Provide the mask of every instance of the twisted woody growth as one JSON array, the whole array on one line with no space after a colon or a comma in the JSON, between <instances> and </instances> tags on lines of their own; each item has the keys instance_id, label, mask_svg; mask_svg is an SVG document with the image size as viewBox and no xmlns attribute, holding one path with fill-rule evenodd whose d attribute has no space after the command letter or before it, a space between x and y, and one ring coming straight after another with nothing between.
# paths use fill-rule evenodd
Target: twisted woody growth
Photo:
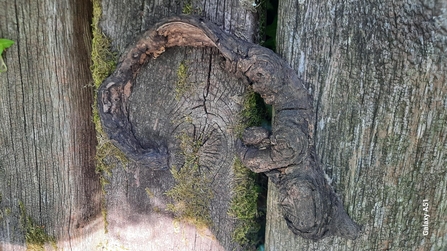
<instances>
[{"instance_id":1,"label":"twisted woody growth","mask_svg":"<svg viewBox=\"0 0 447 251\"><path fill-rule=\"evenodd\" d=\"M168 48L175 46L216 47L225 59L223 66L228 72L248 81L255 92L259 93L266 103L274 106L275 114L271 132L259 127L247 128L243 134L242 139L236 142L236 150L245 166L257 173L263 172L267 174L279 189L280 197L278 202L288 226L294 233L308 239L318 240L333 235L351 239L357 238L361 228L350 219L344 209L340 200L328 182L316 156L312 138L314 121L311 99L302 81L286 62L269 49L242 40L219 29L216 25L201 19L189 16L178 16L169 18L157 24L143 34L135 44L128 48L122 57L115 72L102 83L98 93L98 104L103 128L110 138L126 155L140 164L152 168L167 167L169 159L168 150L165 146L152 149L143 149L133 134L128 112L128 100L132 91L132 86L140 69L149 58L156 58Z\"/></svg>"}]
</instances>

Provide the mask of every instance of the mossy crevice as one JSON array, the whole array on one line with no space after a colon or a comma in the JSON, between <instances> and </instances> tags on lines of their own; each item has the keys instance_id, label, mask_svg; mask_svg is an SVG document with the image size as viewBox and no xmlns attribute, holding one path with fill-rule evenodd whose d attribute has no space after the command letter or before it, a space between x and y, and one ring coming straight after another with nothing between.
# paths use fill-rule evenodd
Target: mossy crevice
<instances>
[{"instance_id":1,"label":"mossy crevice","mask_svg":"<svg viewBox=\"0 0 447 251\"><path fill-rule=\"evenodd\" d=\"M262 247L265 224L265 215L267 182L267 178L261 174L256 174L252 172L247 168L243 166L240 160L236 159L233 166L235 178L235 185L233 189L233 197L228 214L238 220L233 235L233 240L247 249L253 249L258 246ZM249 88L244 97L243 106L240 116L240 122L235 129L235 134L240 138L245 128L255 126L260 126L271 129L272 114L273 110L271 106L265 104L262 98L250 88ZM263 0L256 3L256 11L258 14L259 25L258 34L256 41L263 46L275 51L276 49L276 36L278 9L278 0Z\"/></svg>"},{"instance_id":2,"label":"mossy crevice","mask_svg":"<svg viewBox=\"0 0 447 251\"><path fill-rule=\"evenodd\" d=\"M265 224L265 210L261 209L265 206L266 183L260 174L254 173L244 166L239 159L235 159L233 166L234 180L234 184L232 192L232 199L228 213L229 215L237 220L236 226L232 236L233 240L241 245L247 250L253 250L263 242L263 231ZM240 115L240 122L236 128L235 133L239 138L246 127L259 126L270 127L271 115L271 107L265 104L262 98L249 87L244 97L243 106Z\"/></svg>"},{"instance_id":3,"label":"mossy crevice","mask_svg":"<svg viewBox=\"0 0 447 251\"><path fill-rule=\"evenodd\" d=\"M244 167L242 163L239 159L235 159L233 170L235 175L233 192L234 194L228 214L238 220L237 224L232 236L233 240L248 249L250 247L255 247L260 244L262 237L260 236L261 224L260 218L262 214L258 209L258 198L260 195L262 188L257 183L257 174L251 172L248 168Z\"/></svg>"},{"instance_id":4,"label":"mossy crevice","mask_svg":"<svg viewBox=\"0 0 447 251\"><path fill-rule=\"evenodd\" d=\"M271 127L272 110L271 106L265 104L261 96L254 92L250 86L244 95L243 102L243 106L239 116L240 120L235 129L235 133L239 138L247 127L258 126L263 126L269 128Z\"/></svg>"}]
</instances>

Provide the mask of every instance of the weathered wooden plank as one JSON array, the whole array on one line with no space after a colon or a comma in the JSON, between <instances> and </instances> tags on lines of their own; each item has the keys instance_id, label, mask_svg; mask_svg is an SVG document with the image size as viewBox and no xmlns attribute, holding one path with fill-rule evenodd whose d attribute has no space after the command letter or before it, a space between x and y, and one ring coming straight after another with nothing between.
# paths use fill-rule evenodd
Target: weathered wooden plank
<instances>
[{"instance_id":1,"label":"weathered wooden plank","mask_svg":"<svg viewBox=\"0 0 447 251\"><path fill-rule=\"evenodd\" d=\"M278 220L278 209L273 202L278 195L274 189L269 189L269 207L266 250L444 250L447 245L446 204L446 122L447 87L446 80L446 19L445 4L438 1L398 3L392 1L378 2L364 2L332 1L326 2L280 1L277 42L279 53L288 60L313 91L317 120L315 125L317 151L350 216L356 221L363 225L364 231L360 238L354 241L349 241L339 238L329 238L314 243L291 235L283 222ZM428 232L424 232L424 217L429 214ZM423 206L426 201L429 208Z\"/></svg>"},{"instance_id":2,"label":"weathered wooden plank","mask_svg":"<svg viewBox=\"0 0 447 251\"><path fill-rule=\"evenodd\" d=\"M100 184L94 168L95 134L91 116L92 95L91 76L89 68L91 2L87 1L18 1L0 1L0 37L13 39L16 43L3 55L9 70L0 76L0 175L0 241L6 245L15 245L18 250L24 243L26 234L41 229L49 235L54 236L69 245L81 236L90 234L95 228L85 226L100 216ZM30 224L28 217L35 223Z\"/></svg>"}]
</instances>

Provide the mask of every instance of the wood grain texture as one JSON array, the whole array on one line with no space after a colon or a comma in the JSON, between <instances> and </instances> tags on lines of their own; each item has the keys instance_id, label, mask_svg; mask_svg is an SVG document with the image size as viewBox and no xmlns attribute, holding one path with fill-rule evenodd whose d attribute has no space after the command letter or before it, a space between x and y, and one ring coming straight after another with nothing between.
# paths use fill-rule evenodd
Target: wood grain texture
<instances>
[{"instance_id":1,"label":"wood grain texture","mask_svg":"<svg viewBox=\"0 0 447 251\"><path fill-rule=\"evenodd\" d=\"M22 215L18 204L23 203L25 211L38 227L43 227L45 232L63 241L69 246L79 237L92 233L95 229L95 223L88 227L100 215L100 184L94 168L95 134L91 119L92 91L89 66L91 5L89 1L0 1L0 37L12 39L16 42L4 55L5 62L8 66L8 71L0 75L0 171L0 241L6 245L16 245L17 250L24 243L25 231L20 222Z\"/></svg>"},{"instance_id":2,"label":"wood grain texture","mask_svg":"<svg viewBox=\"0 0 447 251\"><path fill-rule=\"evenodd\" d=\"M277 220L278 209L274 202L278 195L275 189L269 190L269 208L266 243L266 250L442 250L447 247L446 204L446 141L447 129L446 38L446 20L445 3L440 1L378 2L356 1L358 2L330 1L324 3L304 1L280 1L277 39L278 51L291 64L312 90L317 119L315 124L317 153L322 159L325 169L343 200L350 216L364 226L364 232L358 240L350 241L334 238L313 242L295 237L288 233L286 225ZM428 236L423 234L424 214L430 215ZM424 211L423 203L425 199L429 202L428 212Z\"/></svg>"},{"instance_id":3,"label":"wood grain texture","mask_svg":"<svg viewBox=\"0 0 447 251\"><path fill-rule=\"evenodd\" d=\"M180 167L184 161L180 147L180 136L185 133L195 140L202 138L204 144L200 153L200 166L212 181L211 187L214 192L210 210L213 223L209 231L204 231L183 223L173 221L172 216L166 209L166 204L171 203L165 192L172 188L175 182L169 170L154 171L132 163L122 168L115 168L109 177L110 185L106 186L107 194L109 229L109 237L134 250L244 250L231 239L236 221L227 214L232 196L234 155L232 153L234 139L226 137L239 121L239 114L245 88L236 78L229 75L220 66L221 59L216 49L172 48L167 50L154 61L149 61L141 70L135 82L129 102L129 119L133 126L133 132L138 141L145 147L168 142L172 158L169 167L175 166ZM255 15L239 6L239 1L103 1L103 17L101 24L104 33L111 39L113 48L119 55L144 31L163 17L180 14L186 4L191 3L194 12L211 20L227 31L252 40L257 23ZM185 82L189 87L178 95L175 90L179 80L178 71L180 67L185 67ZM139 226L142 232L127 231L129 226Z\"/></svg>"},{"instance_id":4,"label":"wood grain texture","mask_svg":"<svg viewBox=\"0 0 447 251\"><path fill-rule=\"evenodd\" d=\"M232 152L237 153L243 164L255 172L266 172L281 190L280 202L284 217L289 227L295 234L315 240L334 235L355 239L358 235L360 228L345 213L341 202L329 185L315 153L313 141L313 129L312 102L303 83L285 61L270 50L255 44L247 42L224 32L212 23L201 18L183 15L170 17L159 22L142 34L137 42L128 47L120 59L115 72L102 83L98 90L98 108L103 128L114 144L139 166L155 170L165 169L170 165L181 168L186 168L187 157L181 140L186 134L194 140L188 144L200 143L194 159L198 159L200 169L219 170L226 165L231 165L233 161ZM148 111L147 106L151 106L149 118L150 129L148 141L144 144L136 138L133 124L129 118L129 104L133 88L141 70L149 62L155 63L165 50L175 46L216 47L226 59L222 63L229 72L250 84L266 103L272 105L275 111L271 135L266 133L263 144L253 143L246 139L263 128L254 128L245 131L242 140L236 140L237 132L239 102L235 101L233 88L239 90L244 89L243 83L216 86L210 78L215 75L208 72L208 82L202 86L186 81L187 73L182 73L174 89L163 85L149 86L150 90L138 95L136 101ZM185 62L179 66L185 71ZM151 72L152 77L156 76L156 72ZM230 156L228 163L225 156ZM197 118L202 118L197 124ZM179 161L179 155L184 155Z\"/></svg>"}]
</instances>

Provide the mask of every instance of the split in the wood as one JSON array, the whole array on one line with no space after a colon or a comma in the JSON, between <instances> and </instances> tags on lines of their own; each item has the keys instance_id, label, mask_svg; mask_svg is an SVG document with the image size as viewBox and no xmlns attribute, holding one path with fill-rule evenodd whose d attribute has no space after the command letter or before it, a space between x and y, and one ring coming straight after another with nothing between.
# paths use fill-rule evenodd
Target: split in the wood
<instances>
[{"instance_id":1,"label":"split in the wood","mask_svg":"<svg viewBox=\"0 0 447 251\"><path fill-rule=\"evenodd\" d=\"M169 18L157 24L143 34L135 44L128 48L122 57L115 72L105 80L99 89L98 102L102 123L105 131L116 145L132 159L141 164L156 169L169 167L169 149L162 145L152 149L144 149L135 137L129 120L128 101L132 91L132 86L141 68L149 58L156 58L168 48L175 46L216 47L226 59L222 66L229 72L251 84L255 92L259 93L266 103L274 107L275 113L271 132L258 128L250 128L245 131L243 138L236 143L236 150L243 164L255 172L265 172L280 190L279 205L289 228L296 234L309 239L317 240L334 235L351 239L357 238L361 228L349 218L342 205L341 201L325 178L324 172L316 156L313 140L313 129L314 121L312 101L302 81L287 63L271 50L242 40L233 35L224 32L215 25L202 19L189 16L178 16Z\"/></svg>"}]
</instances>

